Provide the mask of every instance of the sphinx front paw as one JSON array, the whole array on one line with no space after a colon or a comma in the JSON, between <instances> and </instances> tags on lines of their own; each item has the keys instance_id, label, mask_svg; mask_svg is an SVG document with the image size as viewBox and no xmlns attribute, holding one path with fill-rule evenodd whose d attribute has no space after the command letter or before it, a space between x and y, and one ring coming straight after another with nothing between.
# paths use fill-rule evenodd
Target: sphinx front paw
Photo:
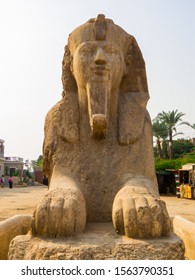
<instances>
[{"instance_id":1,"label":"sphinx front paw","mask_svg":"<svg viewBox=\"0 0 195 280\"><path fill-rule=\"evenodd\" d=\"M171 225L169 216L166 207L165 203L161 200L157 198L152 195L146 190L142 193L136 193L135 190L132 192L131 188L125 187L119 191L119 192L116 196L113 205L113 212L112 210L113 224L115 229L118 234L125 235L132 238L154 238L163 236L167 236L171 230Z\"/></svg>"},{"instance_id":2,"label":"sphinx front paw","mask_svg":"<svg viewBox=\"0 0 195 280\"><path fill-rule=\"evenodd\" d=\"M80 233L84 230L86 223L86 215L85 202L83 196L79 190L75 190L67 189L57 188L47 193L37 206L33 216L32 225L32 235L38 235L44 237L64 237L74 235Z\"/></svg>"}]
</instances>

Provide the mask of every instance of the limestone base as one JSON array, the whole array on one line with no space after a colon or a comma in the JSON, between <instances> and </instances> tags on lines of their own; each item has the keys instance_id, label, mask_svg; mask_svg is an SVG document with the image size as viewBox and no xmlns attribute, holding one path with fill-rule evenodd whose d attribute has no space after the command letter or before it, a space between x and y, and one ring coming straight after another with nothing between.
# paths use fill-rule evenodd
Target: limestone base
<instances>
[{"instance_id":1,"label":"limestone base","mask_svg":"<svg viewBox=\"0 0 195 280\"><path fill-rule=\"evenodd\" d=\"M144 239L133 239L122 236L118 236L114 231L111 223L105 223L101 224L88 224L85 233L74 237L59 239L45 239L31 236L30 234L16 237L11 242L8 255L8 260L89 260L184 260L184 245L182 240L176 234L172 233L168 238L150 239L148 240Z\"/></svg>"}]
</instances>

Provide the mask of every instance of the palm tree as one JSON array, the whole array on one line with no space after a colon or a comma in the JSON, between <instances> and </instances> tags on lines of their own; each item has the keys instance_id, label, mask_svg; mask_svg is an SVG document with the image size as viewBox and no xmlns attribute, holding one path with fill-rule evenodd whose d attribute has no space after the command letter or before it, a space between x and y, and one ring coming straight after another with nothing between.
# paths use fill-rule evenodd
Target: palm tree
<instances>
[{"instance_id":1,"label":"palm tree","mask_svg":"<svg viewBox=\"0 0 195 280\"><path fill-rule=\"evenodd\" d=\"M195 129L195 124L191 124L187 122L184 123L189 126L193 129Z\"/></svg>"},{"instance_id":2,"label":"palm tree","mask_svg":"<svg viewBox=\"0 0 195 280\"><path fill-rule=\"evenodd\" d=\"M178 112L178 110L168 111L167 113L163 111L157 115L157 119L165 123L168 129L169 145L169 153L170 159L173 159L173 137L182 133L177 133L176 127L177 125L186 124L186 122L177 123L183 120L182 119L182 118L185 114L181 112ZM174 134L173 136L173 132L176 132L175 136Z\"/></svg>"},{"instance_id":3,"label":"palm tree","mask_svg":"<svg viewBox=\"0 0 195 280\"><path fill-rule=\"evenodd\" d=\"M153 121L153 135L156 139L156 142L158 150L159 157L162 159L164 156L163 157L163 152L161 144L162 141L164 148L166 145L166 139L168 136L168 130L166 124L164 122L160 122L160 120L156 118ZM166 156L166 150L165 152L165 158Z\"/></svg>"}]
</instances>

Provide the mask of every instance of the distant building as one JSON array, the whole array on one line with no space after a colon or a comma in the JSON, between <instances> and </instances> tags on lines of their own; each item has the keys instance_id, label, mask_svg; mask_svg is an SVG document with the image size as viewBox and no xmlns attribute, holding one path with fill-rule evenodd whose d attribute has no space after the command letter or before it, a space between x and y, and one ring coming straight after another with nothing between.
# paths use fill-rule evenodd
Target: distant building
<instances>
[{"instance_id":1,"label":"distant building","mask_svg":"<svg viewBox=\"0 0 195 280\"><path fill-rule=\"evenodd\" d=\"M19 157L5 157L4 170L5 168L5 175L12 175L17 174L17 176L21 177L23 174L24 163L23 158Z\"/></svg>"},{"instance_id":2,"label":"distant building","mask_svg":"<svg viewBox=\"0 0 195 280\"><path fill-rule=\"evenodd\" d=\"M176 185L175 176L174 172L172 172L168 170L160 170L162 171L158 171L156 175L157 175L158 187L160 195L161 194L176 194Z\"/></svg>"},{"instance_id":3,"label":"distant building","mask_svg":"<svg viewBox=\"0 0 195 280\"><path fill-rule=\"evenodd\" d=\"M4 140L0 139L0 176L4 175L4 164L5 160L4 155Z\"/></svg>"},{"instance_id":4,"label":"distant building","mask_svg":"<svg viewBox=\"0 0 195 280\"><path fill-rule=\"evenodd\" d=\"M195 163L188 163L184 165L183 165L181 169L178 170L179 178L179 183L182 184L189 184L193 186L194 188L195 186Z\"/></svg>"},{"instance_id":5,"label":"distant building","mask_svg":"<svg viewBox=\"0 0 195 280\"><path fill-rule=\"evenodd\" d=\"M195 138L191 138L191 142L195 145Z\"/></svg>"},{"instance_id":6,"label":"distant building","mask_svg":"<svg viewBox=\"0 0 195 280\"><path fill-rule=\"evenodd\" d=\"M42 168L38 167L34 167L34 171L35 181L39 183L47 185L47 184L44 183L44 176L42 170Z\"/></svg>"}]
</instances>

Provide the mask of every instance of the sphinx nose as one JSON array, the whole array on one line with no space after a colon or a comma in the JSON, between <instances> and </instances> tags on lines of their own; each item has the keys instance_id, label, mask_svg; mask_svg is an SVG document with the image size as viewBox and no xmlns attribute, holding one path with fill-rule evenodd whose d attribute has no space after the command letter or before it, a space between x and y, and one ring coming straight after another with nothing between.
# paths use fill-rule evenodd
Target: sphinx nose
<instances>
[{"instance_id":1,"label":"sphinx nose","mask_svg":"<svg viewBox=\"0 0 195 280\"><path fill-rule=\"evenodd\" d=\"M102 48L98 48L95 56L95 63L99 65L101 65L105 64L107 60L106 55Z\"/></svg>"}]
</instances>

